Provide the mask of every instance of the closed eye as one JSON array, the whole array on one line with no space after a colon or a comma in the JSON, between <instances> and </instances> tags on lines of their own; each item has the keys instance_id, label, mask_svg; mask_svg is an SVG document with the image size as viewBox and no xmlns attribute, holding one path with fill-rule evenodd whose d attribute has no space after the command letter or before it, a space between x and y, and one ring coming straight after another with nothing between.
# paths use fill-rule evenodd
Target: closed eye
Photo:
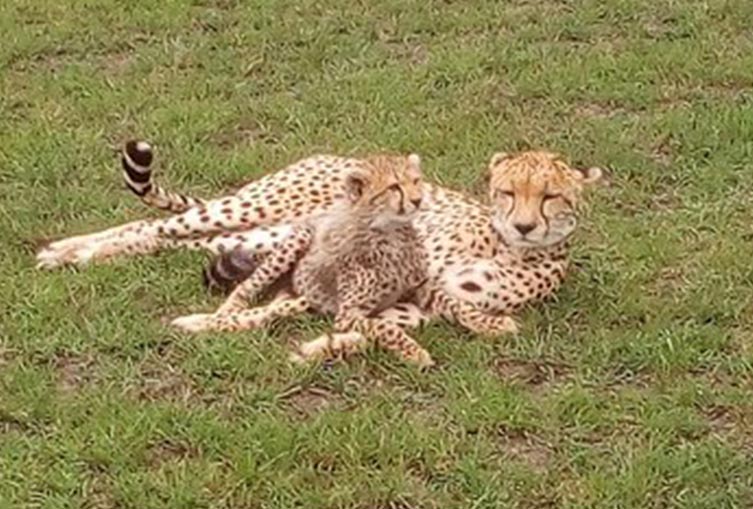
<instances>
[{"instance_id":1,"label":"closed eye","mask_svg":"<svg viewBox=\"0 0 753 509\"><path fill-rule=\"evenodd\" d=\"M496 194L498 197L503 196L509 197L512 198L514 197L514 192L509 190L498 190L497 189Z\"/></svg>"},{"instance_id":2,"label":"closed eye","mask_svg":"<svg viewBox=\"0 0 753 509\"><path fill-rule=\"evenodd\" d=\"M550 200L563 197L562 196L562 195L558 193L548 193L543 196L543 200Z\"/></svg>"}]
</instances>

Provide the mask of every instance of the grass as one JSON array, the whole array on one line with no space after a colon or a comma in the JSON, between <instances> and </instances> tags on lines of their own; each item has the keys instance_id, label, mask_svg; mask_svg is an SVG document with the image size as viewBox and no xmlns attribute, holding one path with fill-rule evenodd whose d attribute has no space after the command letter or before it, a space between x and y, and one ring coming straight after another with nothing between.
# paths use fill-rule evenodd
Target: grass
<instances>
[{"instance_id":1,"label":"grass","mask_svg":"<svg viewBox=\"0 0 753 509\"><path fill-rule=\"evenodd\" d=\"M751 242L753 126L753 4L747 0L400 1L142 0L133 2L12 0L0 3L0 383L0 507L79 508L255 508L330 507L389 508L740 508L753 506L753 344ZM610 168L611 186L595 191L577 239L576 268L556 300L524 311L520 336L485 340L439 323L419 335L442 367L423 375L378 352L333 368L296 369L286 362L287 340L321 331L325 322L304 318L267 333L181 336L161 325L161 318L217 305L199 286L201 254L185 252L125 260L80 271L36 272L33 257L36 238L90 231L150 214L123 189L111 147L134 135L155 141L163 182L206 196L315 152L366 153L382 149L420 152L431 178L455 187L476 189L479 174L494 151L542 147L566 153L571 160Z\"/></svg>"}]
</instances>

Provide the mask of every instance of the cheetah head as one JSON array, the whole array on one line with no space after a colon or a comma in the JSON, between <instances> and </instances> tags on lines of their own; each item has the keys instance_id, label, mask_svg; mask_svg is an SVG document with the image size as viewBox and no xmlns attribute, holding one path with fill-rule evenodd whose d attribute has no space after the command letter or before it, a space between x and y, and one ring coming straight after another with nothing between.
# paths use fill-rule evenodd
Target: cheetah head
<instances>
[{"instance_id":1,"label":"cheetah head","mask_svg":"<svg viewBox=\"0 0 753 509\"><path fill-rule=\"evenodd\" d=\"M345 186L348 197L351 202L362 210L367 211L381 222L405 221L410 220L421 205L423 190L420 157L414 153L408 156L376 156L369 159L363 170L352 173L346 177Z\"/></svg>"},{"instance_id":2,"label":"cheetah head","mask_svg":"<svg viewBox=\"0 0 753 509\"><path fill-rule=\"evenodd\" d=\"M492 157L489 167L489 191L494 210L492 224L508 244L514 247L531 248L552 246L567 238L574 230L577 224L577 207L583 188L600 180L603 172L598 168L581 170L570 167L556 154L535 151L512 155L498 153Z\"/></svg>"}]
</instances>

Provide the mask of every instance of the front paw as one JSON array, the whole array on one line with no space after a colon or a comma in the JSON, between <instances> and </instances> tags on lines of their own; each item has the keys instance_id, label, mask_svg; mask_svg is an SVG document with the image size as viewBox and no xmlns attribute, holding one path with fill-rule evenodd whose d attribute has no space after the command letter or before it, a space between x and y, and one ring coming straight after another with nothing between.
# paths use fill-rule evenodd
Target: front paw
<instances>
[{"instance_id":1,"label":"front paw","mask_svg":"<svg viewBox=\"0 0 753 509\"><path fill-rule=\"evenodd\" d=\"M516 320L509 316L504 316L501 321L501 325L498 332L500 333L515 334L519 333L519 326Z\"/></svg>"},{"instance_id":2,"label":"front paw","mask_svg":"<svg viewBox=\"0 0 753 509\"><path fill-rule=\"evenodd\" d=\"M171 326L176 328L185 332L191 332L193 333L212 329L215 321L215 314L194 314L179 317L174 319L170 322Z\"/></svg>"},{"instance_id":3,"label":"front paw","mask_svg":"<svg viewBox=\"0 0 753 509\"><path fill-rule=\"evenodd\" d=\"M327 359L333 357L334 353L331 348L332 338L328 333L313 340L304 342L298 345L295 351L291 352L288 359L295 364L304 364Z\"/></svg>"},{"instance_id":4,"label":"front paw","mask_svg":"<svg viewBox=\"0 0 753 509\"><path fill-rule=\"evenodd\" d=\"M366 340L362 334L355 332L324 334L313 340L305 342L299 345L296 351L290 354L290 361L298 364L302 364L315 361L328 360L332 360L352 355L362 350L366 345Z\"/></svg>"},{"instance_id":5,"label":"front paw","mask_svg":"<svg viewBox=\"0 0 753 509\"><path fill-rule=\"evenodd\" d=\"M432 357L426 350L422 348L418 348L413 352L408 353L405 358L409 362L413 364L422 369L427 369L432 367L436 365L436 364Z\"/></svg>"}]
</instances>

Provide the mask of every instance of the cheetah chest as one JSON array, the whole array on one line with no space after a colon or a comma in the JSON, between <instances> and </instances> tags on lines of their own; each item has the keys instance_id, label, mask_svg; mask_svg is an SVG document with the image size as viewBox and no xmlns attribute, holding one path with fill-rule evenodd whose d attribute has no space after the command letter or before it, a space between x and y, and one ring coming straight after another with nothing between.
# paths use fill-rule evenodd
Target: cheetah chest
<instances>
[{"instance_id":1,"label":"cheetah chest","mask_svg":"<svg viewBox=\"0 0 753 509\"><path fill-rule=\"evenodd\" d=\"M425 257L415 231L409 224L390 229L366 228L351 232L346 231L319 237L307 254L299 263L293 277L295 291L306 298L314 308L323 313L336 314L343 304L360 308L368 314L376 313L395 304L398 300L421 284L426 278Z\"/></svg>"}]
</instances>

